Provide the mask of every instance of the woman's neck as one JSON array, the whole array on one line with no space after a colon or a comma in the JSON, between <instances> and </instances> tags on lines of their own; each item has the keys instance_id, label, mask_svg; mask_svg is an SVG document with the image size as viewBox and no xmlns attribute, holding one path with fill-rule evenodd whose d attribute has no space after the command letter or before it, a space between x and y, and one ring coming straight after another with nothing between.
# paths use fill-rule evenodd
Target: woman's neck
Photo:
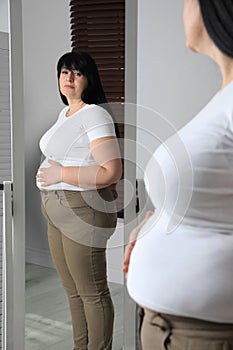
<instances>
[{"instance_id":1,"label":"woman's neck","mask_svg":"<svg viewBox=\"0 0 233 350\"><path fill-rule=\"evenodd\" d=\"M215 59L214 59L219 66L222 76L222 83L221 90L223 90L232 80L233 82L233 59L225 55L219 51L219 52L215 57Z\"/></svg>"},{"instance_id":2,"label":"woman's neck","mask_svg":"<svg viewBox=\"0 0 233 350\"><path fill-rule=\"evenodd\" d=\"M232 80L233 82L233 64L230 66L227 65L227 66L223 68L220 67L222 74L222 83L221 90L223 90Z\"/></svg>"},{"instance_id":3,"label":"woman's neck","mask_svg":"<svg viewBox=\"0 0 233 350\"><path fill-rule=\"evenodd\" d=\"M80 99L81 100L69 101L68 107L69 106L67 113L66 111L66 116L68 117L72 115L82 108L87 104L84 102Z\"/></svg>"}]
</instances>

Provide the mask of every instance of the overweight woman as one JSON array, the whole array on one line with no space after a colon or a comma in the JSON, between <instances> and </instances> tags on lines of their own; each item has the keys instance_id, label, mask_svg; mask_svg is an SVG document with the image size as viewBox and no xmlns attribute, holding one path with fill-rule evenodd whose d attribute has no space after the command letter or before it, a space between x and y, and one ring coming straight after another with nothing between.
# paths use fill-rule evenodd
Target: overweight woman
<instances>
[{"instance_id":1,"label":"overweight woman","mask_svg":"<svg viewBox=\"0 0 233 350\"><path fill-rule=\"evenodd\" d=\"M73 326L74 350L110 350L112 346L112 339L114 312L106 275L106 242L115 230L117 217L114 202L114 190L115 184L120 178L122 172L120 154L113 121L107 110L106 100L96 65L92 58L87 53L79 52L70 52L63 55L58 61L57 68L59 90L62 100L66 106L62 109L55 124L43 135L40 141L40 148L45 158L37 174L37 185L41 191L42 201L42 211L48 222L48 235L49 245L53 261L68 296Z\"/></svg>"},{"instance_id":2,"label":"overweight woman","mask_svg":"<svg viewBox=\"0 0 233 350\"><path fill-rule=\"evenodd\" d=\"M185 0L183 16L187 47L192 51L207 55L217 63L222 75L222 84L219 90L199 113L175 135L169 139L157 149L145 172L147 188L156 209L154 213L148 213L144 221L132 232L131 241L125 251L124 271L128 273L127 283L129 294L141 307L144 315L141 330L142 350L233 350L233 0ZM190 169L186 166L177 146L180 140L190 159ZM182 207L185 201L178 205L176 199L186 195L189 190L191 195L186 207ZM183 210L185 214L181 220L169 228L172 216L180 216ZM190 189L186 186L191 178ZM162 194L165 198L162 204Z\"/></svg>"}]
</instances>

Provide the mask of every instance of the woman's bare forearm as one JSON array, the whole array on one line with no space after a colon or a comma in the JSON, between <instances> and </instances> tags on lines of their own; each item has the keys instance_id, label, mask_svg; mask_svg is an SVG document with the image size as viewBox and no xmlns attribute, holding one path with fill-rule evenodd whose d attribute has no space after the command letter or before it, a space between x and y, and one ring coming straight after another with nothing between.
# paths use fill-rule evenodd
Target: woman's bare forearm
<instances>
[{"instance_id":1,"label":"woman's bare forearm","mask_svg":"<svg viewBox=\"0 0 233 350\"><path fill-rule=\"evenodd\" d=\"M115 162L114 166L110 166L106 167L97 165L85 166L62 166L62 182L76 186L89 189L102 188L106 187L114 183L116 183L120 180L122 173L122 169L121 160L113 161Z\"/></svg>"}]
</instances>

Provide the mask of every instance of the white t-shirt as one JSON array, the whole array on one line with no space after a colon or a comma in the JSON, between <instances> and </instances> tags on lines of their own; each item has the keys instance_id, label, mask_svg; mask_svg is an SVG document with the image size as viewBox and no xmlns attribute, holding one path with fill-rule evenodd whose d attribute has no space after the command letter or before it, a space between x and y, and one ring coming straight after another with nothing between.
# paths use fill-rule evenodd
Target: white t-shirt
<instances>
[{"instance_id":1,"label":"white t-shirt","mask_svg":"<svg viewBox=\"0 0 233 350\"><path fill-rule=\"evenodd\" d=\"M96 164L96 163L91 154L89 145L91 141L100 138L110 136L115 136L115 128L111 117L105 109L97 105L91 104L93 105L86 105L81 109L70 117L66 117L66 113L69 107L65 107L60 113L57 121L42 137L40 141L40 148L45 158L40 166L41 168L51 166L48 162L49 159L54 160L64 166L90 166ZM56 184L44 187L47 190L71 190L84 191L86 189L61 182ZM41 183L37 182L37 186L42 189Z\"/></svg>"},{"instance_id":2,"label":"white t-shirt","mask_svg":"<svg viewBox=\"0 0 233 350\"><path fill-rule=\"evenodd\" d=\"M156 209L154 214L142 229L137 241L131 257L127 282L129 293L136 302L155 311L174 315L192 317L212 321L233 323L233 81L224 89L217 93L201 112L174 136L156 150L145 172L145 179L147 190ZM175 218L171 224L171 217Z\"/></svg>"}]
</instances>

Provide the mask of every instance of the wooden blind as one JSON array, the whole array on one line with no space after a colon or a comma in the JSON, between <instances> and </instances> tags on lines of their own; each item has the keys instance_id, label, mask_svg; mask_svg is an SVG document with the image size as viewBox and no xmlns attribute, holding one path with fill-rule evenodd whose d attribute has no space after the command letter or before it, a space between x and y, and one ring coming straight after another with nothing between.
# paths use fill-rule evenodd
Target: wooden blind
<instances>
[{"instance_id":1,"label":"wooden blind","mask_svg":"<svg viewBox=\"0 0 233 350\"><path fill-rule=\"evenodd\" d=\"M112 110L120 132L120 144L122 155L124 154L123 146L124 130L124 87L125 47L125 0L70 0L70 6L71 28L71 41L72 49L86 52L90 54L96 62L106 96ZM117 202L118 210L118 216L123 218L123 180L117 186L118 198Z\"/></svg>"}]
</instances>

